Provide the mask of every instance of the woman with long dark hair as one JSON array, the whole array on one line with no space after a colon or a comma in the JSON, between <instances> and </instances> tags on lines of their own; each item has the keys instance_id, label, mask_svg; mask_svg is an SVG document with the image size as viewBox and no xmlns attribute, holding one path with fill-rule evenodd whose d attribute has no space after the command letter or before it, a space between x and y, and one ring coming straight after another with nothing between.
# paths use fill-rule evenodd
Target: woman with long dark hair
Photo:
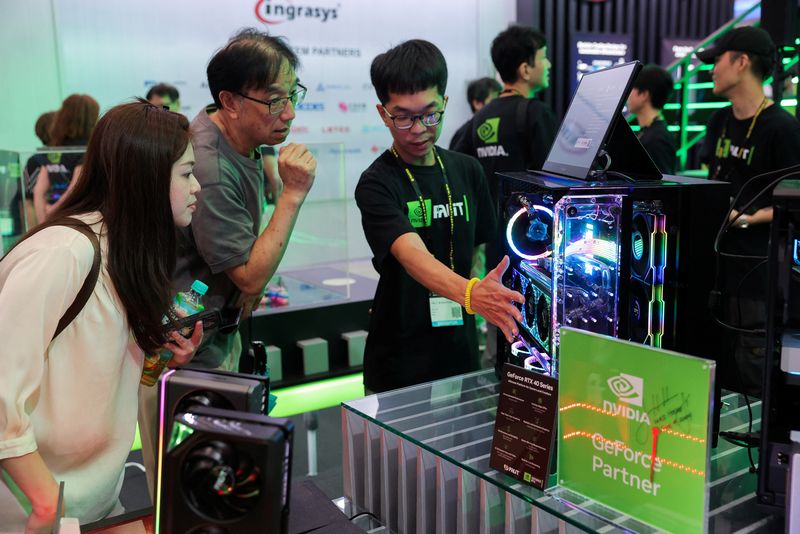
<instances>
[{"instance_id":1,"label":"woman with long dark hair","mask_svg":"<svg viewBox=\"0 0 800 534\"><path fill-rule=\"evenodd\" d=\"M84 155L81 149L85 147L99 116L99 103L89 95L73 94L66 98L57 112L50 128L50 146L72 149L61 152L53 152L48 155L49 163L41 168L33 188L33 201L38 223L44 222L52 211L57 208L71 188L74 181L80 176Z\"/></svg>"},{"instance_id":2,"label":"woman with long dark hair","mask_svg":"<svg viewBox=\"0 0 800 534\"><path fill-rule=\"evenodd\" d=\"M194 159L186 117L140 101L111 108L97 124L89 142L81 178L42 230L35 229L0 262L0 389L0 466L14 482L0 483L0 526L11 528L18 526L34 533L48 526L54 518L59 482L64 480L66 512L84 523L120 510L118 496L124 473L124 465L134 438L137 410L137 393L146 356L167 348L173 353L172 364L188 363L202 337L202 323L196 323L191 340L166 330L161 322L170 311L175 292L171 284L176 252L175 226L189 226L199 185L192 173ZM65 225L77 222L86 223L99 240L100 273L84 306L65 328L59 324L96 264L92 237ZM33 509L27 519L13 493L16 485Z\"/></svg>"}]
</instances>

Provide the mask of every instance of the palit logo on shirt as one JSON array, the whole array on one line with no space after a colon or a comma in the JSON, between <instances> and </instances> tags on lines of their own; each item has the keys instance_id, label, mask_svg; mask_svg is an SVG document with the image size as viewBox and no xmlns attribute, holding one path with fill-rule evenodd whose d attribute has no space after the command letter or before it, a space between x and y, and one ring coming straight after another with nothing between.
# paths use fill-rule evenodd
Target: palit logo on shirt
<instances>
[{"instance_id":1,"label":"palit logo on shirt","mask_svg":"<svg viewBox=\"0 0 800 534\"><path fill-rule=\"evenodd\" d=\"M408 217L412 227L418 228L431 226L431 213L434 220L449 218L449 208L448 204L437 204L432 206L430 199L425 199L425 209L424 215L419 200L407 202ZM464 196L463 201L453 202L453 217L466 217L467 223L469 220L469 209L466 196ZM423 215L427 216L424 220Z\"/></svg>"},{"instance_id":2,"label":"palit logo on shirt","mask_svg":"<svg viewBox=\"0 0 800 534\"><path fill-rule=\"evenodd\" d=\"M310 20L316 20L323 23L338 18L338 14L341 4L337 3L331 6L296 5L290 0L257 0L255 7L255 15L261 22L273 25L301 19Z\"/></svg>"}]
</instances>

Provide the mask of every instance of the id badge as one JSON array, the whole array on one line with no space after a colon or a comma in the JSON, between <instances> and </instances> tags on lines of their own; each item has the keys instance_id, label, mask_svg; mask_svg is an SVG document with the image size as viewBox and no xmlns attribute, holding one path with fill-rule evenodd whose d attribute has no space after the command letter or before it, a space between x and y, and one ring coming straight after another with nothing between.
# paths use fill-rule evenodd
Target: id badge
<instances>
[{"instance_id":1,"label":"id badge","mask_svg":"<svg viewBox=\"0 0 800 534\"><path fill-rule=\"evenodd\" d=\"M459 304L448 299L434 294L429 295L429 302L431 321L432 327L459 326L463 325L463 321L462 308Z\"/></svg>"}]
</instances>

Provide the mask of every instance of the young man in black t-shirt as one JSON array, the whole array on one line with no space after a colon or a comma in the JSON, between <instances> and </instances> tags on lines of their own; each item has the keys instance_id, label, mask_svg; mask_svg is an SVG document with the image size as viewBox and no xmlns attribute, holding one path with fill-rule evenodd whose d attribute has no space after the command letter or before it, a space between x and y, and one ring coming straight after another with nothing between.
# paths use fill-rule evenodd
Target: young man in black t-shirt
<instances>
[{"instance_id":1,"label":"young man in black t-shirt","mask_svg":"<svg viewBox=\"0 0 800 534\"><path fill-rule=\"evenodd\" d=\"M730 217L733 225L724 235L720 247L722 268L719 283L723 291L724 321L735 329L737 340L734 348L743 388L753 394L760 390L764 348L763 335L740 331L765 329L766 310L765 305L769 227L772 220L771 188L766 189L780 174L756 178L760 174L800 164L800 124L789 114L764 95L763 81L772 73L775 59L775 47L769 35L759 28L741 27L730 31L718 40L714 47L698 52L698 56L704 63L713 63L714 94L730 99L731 106L718 110L709 120L701 160L709 166L709 179L732 182L735 200Z\"/></svg>"},{"instance_id":2,"label":"young man in black t-shirt","mask_svg":"<svg viewBox=\"0 0 800 534\"><path fill-rule=\"evenodd\" d=\"M485 177L479 164L472 158L437 147L446 103L447 67L442 53L431 42L412 39L376 57L371 66L371 78L380 102L376 110L393 137L393 144L362 174L355 192L365 234L374 255L373 263L380 276L373 304L364 362L364 382L366 391L380 392L479 369L474 317L475 311L502 329L509 341L518 331L515 321L522 317L511 301L523 303L523 295L505 288L499 281L509 261L505 259L482 280L469 278L473 248L493 236L496 226L495 210L491 204Z\"/></svg>"},{"instance_id":3,"label":"young man in black t-shirt","mask_svg":"<svg viewBox=\"0 0 800 534\"><path fill-rule=\"evenodd\" d=\"M661 114L662 110L673 90L674 82L669 72L657 65L647 65L641 71L634 82L627 100L627 105L630 112L635 115L640 128L637 134L638 139L660 171L665 174L674 174L676 163L676 149L672 134L668 130L667 125Z\"/></svg>"},{"instance_id":4,"label":"young man in black t-shirt","mask_svg":"<svg viewBox=\"0 0 800 534\"><path fill-rule=\"evenodd\" d=\"M506 171L524 171L528 169L541 169L555 137L556 125L552 111L534 96L549 85L549 73L550 63L547 57L547 44L544 35L530 27L520 26L511 26L496 36L491 47L492 60L505 86L499 96L476 113L472 119L472 131L453 149L478 158L489 182L493 205L497 211L499 204L499 182L496 173ZM483 357L483 366L496 365L497 352L496 331L490 326L487 331L486 350ZM485 255L487 266L496 264L504 254L499 236L495 235L486 245Z\"/></svg>"}]
</instances>

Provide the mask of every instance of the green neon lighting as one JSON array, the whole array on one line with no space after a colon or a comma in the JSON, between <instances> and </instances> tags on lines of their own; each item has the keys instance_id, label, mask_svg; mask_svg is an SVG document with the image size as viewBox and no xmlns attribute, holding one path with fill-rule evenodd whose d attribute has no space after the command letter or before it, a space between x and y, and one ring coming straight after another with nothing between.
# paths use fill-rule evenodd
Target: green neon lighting
<instances>
[{"instance_id":1,"label":"green neon lighting","mask_svg":"<svg viewBox=\"0 0 800 534\"><path fill-rule=\"evenodd\" d=\"M730 106L730 102L726 101L721 101L717 102L693 102L688 104L688 109L718 109ZM664 109L671 110L676 110L681 109L681 105L678 103L665 104Z\"/></svg>"},{"instance_id":2,"label":"green neon lighting","mask_svg":"<svg viewBox=\"0 0 800 534\"><path fill-rule=\"evenodd\" d=\"M689 83L688 86L689 90L713 89L714 83L712 82L698 82L696 83ZM679 90L683 87L681 83L677 83L673 86L675 90Z\"/></svg>"},{"instance_id":3,"label":"green neon lighting","mask_svg":"<svg viewBox=\"0 0 800 534\"><path fill-rule=\"evenodd\" d=\"M170 451L174 449L191 436L195 431L190 427L178 421L176 421L173 426L172 432L167 450Z\"/></svg>"},{"instance_id":4,"label":"green neon lighting","mask_svg":"<svg viewBox=\"0 0 800 534\"><path fill-rule=\"evenodd\" d=\"M135 435L132 447L131 446L131 451L137 451L141 449L142 447L141 438L139 428L137 423L135 431Z\"/></svg>"},{"instance_id":5,"label":"green neon lighting","mask_svg":"<svg viewBox=\"0 0 800 534\"><path fill-rule=\"evenodd\" d=\"M704 125L690 125L686 127L686 132L705 132L706 128ZM667 127L670 132L680 132L681 130L679 125L675 124L676 125L668 125ZM637 125L632 125L631 130L635 132L640 130L642 128Z\"/></svg>"},{"instance_id":6,"label":"green neon lighting","mask_svg":"<svg viewBox=\"0 0 800 534\"><path fill-rule=\"evenodd\" d=\"M323 409L339 405L343 402L364 397L363 375L360 373L275 390L271 391L277 398L277 404L269 416L274 417L287 417L309 411Z\"/></svg>"}]
</instances>

